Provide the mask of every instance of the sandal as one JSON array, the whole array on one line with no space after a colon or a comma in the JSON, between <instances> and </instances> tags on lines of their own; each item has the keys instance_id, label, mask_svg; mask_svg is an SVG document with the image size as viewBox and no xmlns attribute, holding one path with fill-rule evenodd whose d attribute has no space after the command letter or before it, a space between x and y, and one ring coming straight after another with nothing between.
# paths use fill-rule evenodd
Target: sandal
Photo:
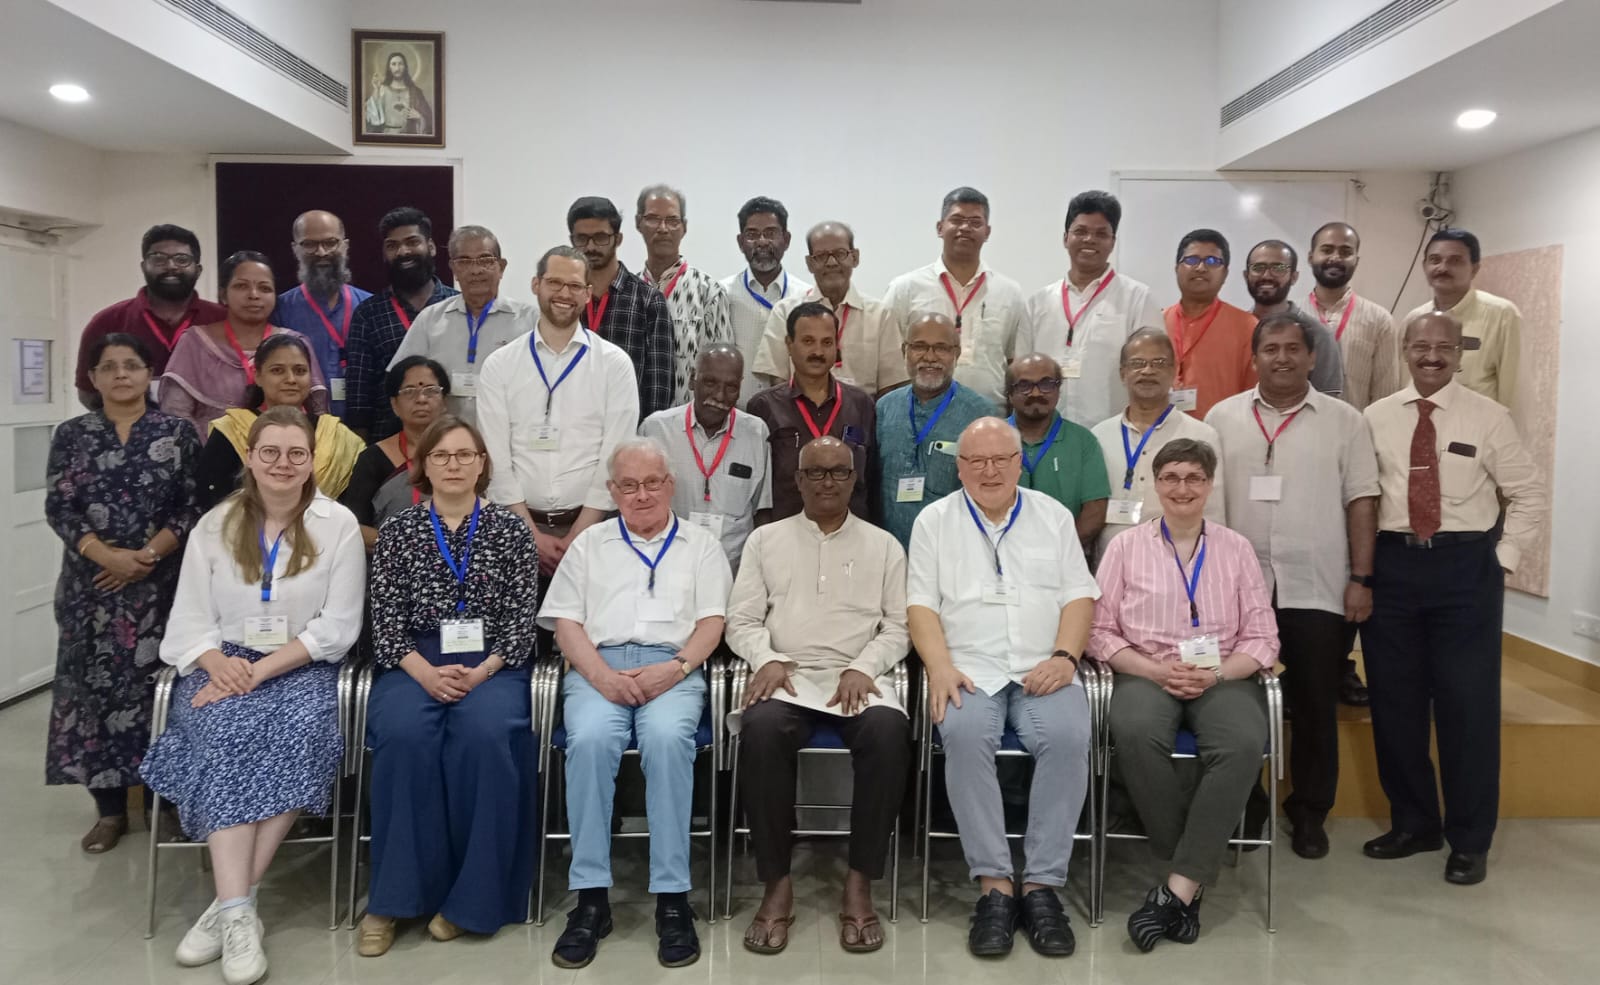
<instances>
[{"instance_id":1,"label":"sandal","mask_svg":"<svg viewBox=\"0 0 1600 985\"><path fill-rule=\"evenodd\" d=\"M881 926L878 915L874 913L861 917L839 913L840 923L839 944L844 951L851 953L870 953L881 949L884 943L881 933ZM868 928L879 928L880 939L870 944L865 941Z\"/></svg>"},{"instance_id":2,"label":"sandal","mask_svg":"<svg viewBox=\"0 0 1600 985\"><path fill-rule=\"evenodd\" d=\"M359 955L366 957L375 957L382 956L390 950L395 939L396 925L394 918L369 914L364 917L359 926L359 936L356 950Z\"/></svg>"},{"instance_id":3,"label":"sandal","mask_svg":"<svg viewBox=\"0 0 1600 985\"><path fill-rule=\"evenodd\" d=\"M796 919L794 914L785 917L773 918L755 917L747 929L743 939L744 948L752 952L762 954L778 954L785 950L789 942L789 931ZM777 943L773 942L778 937Z\"/></svg>"},{"instance_id":4,"label":"sandal","mask_svg":"<svg viewBox=\"0 0 1600 985\"><path fill-rule=\"evenodd\" d=\"M126 815L101 817L81 840L80 845L84 853L95 854L105 853L116 847L122 836L129 831L129 823Z\"/></svg>"}]
</instances>

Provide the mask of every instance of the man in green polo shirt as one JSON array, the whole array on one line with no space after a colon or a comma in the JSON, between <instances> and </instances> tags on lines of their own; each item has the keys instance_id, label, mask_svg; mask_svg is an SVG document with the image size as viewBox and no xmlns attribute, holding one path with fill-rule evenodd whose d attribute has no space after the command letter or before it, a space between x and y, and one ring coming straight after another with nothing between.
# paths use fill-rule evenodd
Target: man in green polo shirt
<instances>
[{"instance_id":1,"label":"man in green polo shirt","mask_svg":"<svg viewBox=\"0 0 1600 985\"><path fill-rule=\"evenodd\" d=\"M1008 368L1006 376L1007 395L1013 413L1009 421L1019 430L1023 440L1021 486L1042 492L1066 506L1075 515L1078 536L1088 557L1105 523L1110 486L1103 455L1096 439L1087 429L1061 417L1056 407L1063 380L1059 364L1051 357L1037 352L1018 357Z\"/></svg>"}]
</instances>

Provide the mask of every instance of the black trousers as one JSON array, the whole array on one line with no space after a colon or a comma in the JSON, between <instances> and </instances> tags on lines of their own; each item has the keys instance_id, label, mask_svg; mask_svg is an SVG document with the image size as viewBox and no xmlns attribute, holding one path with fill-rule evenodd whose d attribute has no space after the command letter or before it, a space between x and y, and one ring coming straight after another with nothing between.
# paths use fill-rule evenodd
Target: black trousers
<instances>
[{"instance_id":1,"label":"black trousers","mask_svg":"<svg viewBox=\"0 0 1600 985\"><path fill-rule=\"evenodd\" d=\"M912 753L908 717L893 708L872 707L852 717L835 716L774 699L748 707L742 714L740 765L741 796L752 837L759 879L765 884L790 873L796 798L798 753L821 720L831 720L850 750L854 776L850 819L849 866L871 879L882 878L896 816L901 806Z\"/></svg>"},{"instance_id":2,"label":"black trousers","mask_svg":"<svg viewBox=\"0 0 1600 985\"><path fill-rule=\"evenodd\" d=\"M1492 537L1415 550L1380 534L1376 553L1373 615L1362 630L1380 781L1390 804L1393 829L1427 837L1442 832L1455 851L1481 853L1489 850L1497 820L1500 764L1501 659L1504 581ZM1437 735L1444 804L1442 819L1429 746L1430 708Z\"/></svg>"},{"instance_id":3,"label":"black trousers","mask_svg":"<svg viewBox=\"0 0 1600 985\"><path fill-rule=\"evenodd\" d=\"M1346 652L1343 615L1314 609L1277 609L1276 614L1281 647L1280 658L1286 668L1281 680L1286 703L1293 708L1289 762L1292 792L1283 803L1284 812L1292 824L1322 823L1334 804L1339 773L1337 721L1338 697Z\"/></svg>"}]
</instances>

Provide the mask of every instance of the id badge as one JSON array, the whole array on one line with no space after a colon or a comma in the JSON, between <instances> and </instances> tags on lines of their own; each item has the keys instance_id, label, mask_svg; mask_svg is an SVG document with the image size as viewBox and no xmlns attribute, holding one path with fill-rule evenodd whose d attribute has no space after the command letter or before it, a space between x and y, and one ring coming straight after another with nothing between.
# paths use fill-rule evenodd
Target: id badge
<instances>
[{"instance_id":1,"label":"id badge","mask_svg":"<svg viewBox=\"0 0 1600 985\"><path fill-rule=\"evenodd\" d=\"M440 623L441 652L447 654L483 652L484 646L484 624L482 619L463 619L461 620L446 620Z\"/></svg>"},{"instance_id":2,"label":"id badge","mask_svg":"<svg viewBox=\"0 0 1600 985\"><path fill-rule=\"evenodd\" d=\"M1221 655L1219 642L1216 636L1208 634L1182 640L1179 644L1180 658L1186 663L1200 669L1213 670L1221 666Z\"/></svg>"},{"instance_id":3,"label":"id badge","mask_svg":"<svg viewBox=\"0 0 1600 985\"><path fill-rule=\"evenodd\" d=\"M1253 501L1266 502L1279 502L1282 497L1283 476L1278 475L1251 476L1249 487L1249 499Z\"/></svg>"},{"instance_id":4,"label":"id badge","mask_svg":"<svg viewBox=\"0 0 1600 985\"><path fill-rule=\"evenodd\" d=\"M1082 357L1077 355L1069 355L1061 364L1061 374L1063 379L1080 379L1082 375Z\"/></svg>"},{"instance_id":5,"label":"id badge","mask_svg":"<svg viewBox=\"0 0 1600 985\"><path fill-rule=\"evenodd\" d=\"M1170 391L1170 398L1174 406L1181 412L1190 412L1196 410L1198 399L1198 388L1175 388Z\"/></svg>"},{"instance_id":6,"label":"id badge","mask_svg":"<svg viewBox=\"0 0 1600 985\"><path fill-rule=\"evenodd\" d=\"M346 379L342 376L328 378L328 383L329 386L330 398L333 402L345 402L347 390Z\"/></svg>"},{"instance_id":7,"label":"id badge","mask_svg":"<svg viewBox=\"0 0 1600 985\"><path fill-rule=\"evenodd\" d=\"M456 372L451 374L451 396L474 398L476 394L476 382L477 374L473 372Z\"/></svg>"},{"instance_id":8,"label":"id badge","mask_svg":"<svg viewBox=\"0 0 1600 985\"><path fill-rule=\"evenodd\" d=\"M692 523L708 531L711 535L720 539L722 533L725 518L723 514L708 512L693 512L690 517Z\"/></svg>"},{"instance_id":9,"label":"id badge","mask_svg":"<svg viewBox=\"0 0 1600 985\"><path fill-rule=\"evenodd\" d=\"M1000 581L986 584L984 588L981 601L985 604L1013 606L1020 606L1020 590L1018 586L1008 581Z\"/></svg>"},{"instance_id":10,"label":"id badge","mask_svg":"<svg viewBox=\"0 0 1600 985\"><path fill-rule=\"evenodd\" d=\"M641 622L657 623L672 622L674 618L674 609L670 599L658 598L648 595L642 595L637 599L636 619Z\"/></svg>"},{"instance_id":11,"label":"id badge","mask_svg":"<svg viewBox=\"0 0 1600 985\"><path fill-rule=\"evenodd\" d=\"M243 644L248 648L264 652L286 645L289 639L287 616L265 615L245 618Z\"/></svg>"},{"instance_id":12,"label":"id badge","mask_svg":"<svg viewBox=\"0 0 1600 985\"><path fill-rule=\"evenodd\" d=\"M549 424L542 424L531 427L530 449L538 451L556 451L559 447L559 427Z\"/></svg>"},{"instance_id":13,"label":"id badge","mask_svg":"<svg viewBox=\"0 0 1600 985\"><path fill-rule=\"evenodd\" d=\"M1143 500L1127 499L1113 499L1108 503L1107 523L1127 525L1135 525L1141 522L1142 518Z\"/></svg>"},{"instance_id":14,"label":"id badge","mask_svg":"<svg viewBox=\"0 0 1600 985\"><path fill-rule=\"evenodd\" d=\"M924 500L925 486L925 476L908 476L897 479L896 502L920 502Z\"/></svg>"}]
</instances>

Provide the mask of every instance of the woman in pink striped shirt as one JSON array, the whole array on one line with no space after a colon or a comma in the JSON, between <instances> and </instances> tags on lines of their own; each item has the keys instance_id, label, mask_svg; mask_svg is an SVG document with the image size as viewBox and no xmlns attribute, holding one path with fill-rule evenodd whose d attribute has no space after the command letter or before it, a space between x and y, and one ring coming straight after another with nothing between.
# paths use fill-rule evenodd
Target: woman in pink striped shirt
<instances>
[{"instance_id":1,"label":"woman in pink striped shirt","mask_svg":"<svg viewBox=\"0 0 1600 985\"><path fill-rule=\"evenodd\" d=\"M1190 944L1198 937L1202 888L1216 879L1227 844L1258 775L1269 729L1263 693L1252 677L1275 664L1279 648L1272 607L1252 544L1240 534L1203 520L1218 457L1206 443L1181 438L1164 446L1151 463L1164 517L1128 529L1110 542L1097 574L1101 592L1087 653L1116 672L1109 722L1121 764L1121 775L1157 857L1171 861L1170 873L1128 920L1129 935L1140 950L1148 952L1162 937ZM1202 776L1190 799L1172 754L1179 729L1195 733Z\"/></svg>"}]
</instances>

